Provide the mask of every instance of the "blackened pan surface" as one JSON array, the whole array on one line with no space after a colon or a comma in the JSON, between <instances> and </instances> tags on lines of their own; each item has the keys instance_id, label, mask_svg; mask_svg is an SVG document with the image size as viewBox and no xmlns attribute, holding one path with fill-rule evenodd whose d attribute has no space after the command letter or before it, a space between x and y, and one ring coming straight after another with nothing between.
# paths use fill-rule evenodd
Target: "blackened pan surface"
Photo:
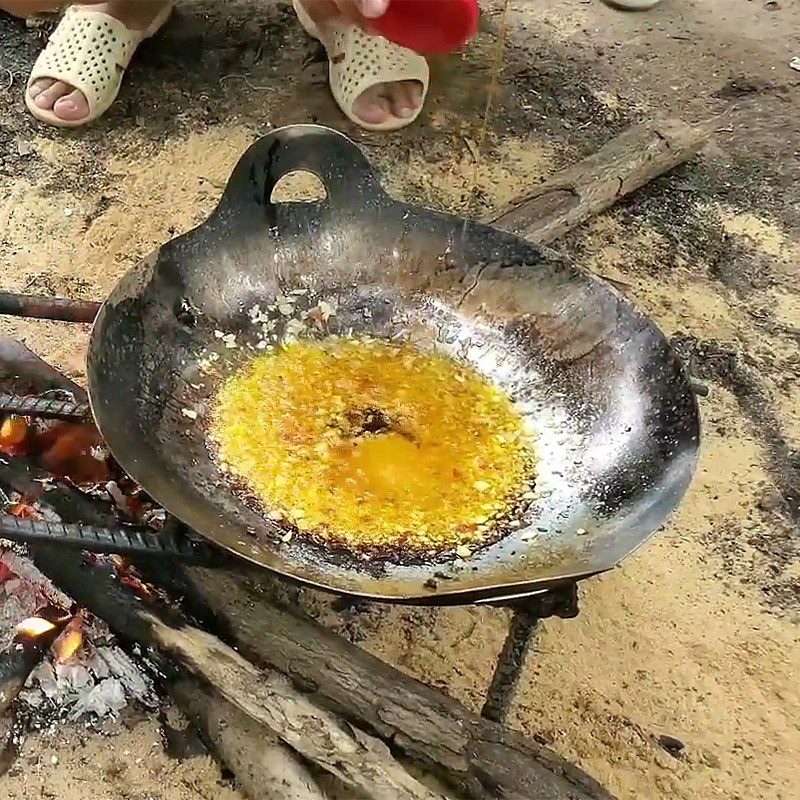
<instances>
[{"instance_id":1,"label":"blackened pan surface","mask_svg":"<svg viewBox=\"0 0 800 800\"><path fill-rule=\"evenodd\" d=\"M699 439L699 413L685 373L661 332L605 282L585 273L555 253L481 224L399 203L385 194L360 150L344 136L325 128L301 125L278 130L256 142L240 160L213 215L199 227L171 241L122 279L102 308L93 328L88 365L90 397L97 424L116 459L165 508L210 540L245 559L308 584L339 592L398 602L447 603L500 599L611 569L662 524L684 494L695 468ZM511 395L529 417L537 437L536 498L510 534L464 560L452 555L425 561L408 557L367 558L327 549L287 532L244 504L207 453L203 421L221 379L256 351L258 323L279 298L292 295L301 304L328 301L337 311L328 321L331 333L361 332L410 340L468 361ZM314 203L271 204L271 191L281 177L299 169L315 173L326 186L327 199Z\"/></svg>"}]
</instances>

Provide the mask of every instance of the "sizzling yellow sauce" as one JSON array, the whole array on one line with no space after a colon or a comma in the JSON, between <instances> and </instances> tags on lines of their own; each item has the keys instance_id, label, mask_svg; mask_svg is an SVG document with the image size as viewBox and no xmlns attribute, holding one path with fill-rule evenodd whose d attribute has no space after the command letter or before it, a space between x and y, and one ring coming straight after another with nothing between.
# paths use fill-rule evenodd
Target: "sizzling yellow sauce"
<instances>
[{"instance_id":1,"label":"sizzling yellow sauce","mask_svg":"<svg viewBox=\"0 0 800 800\"><path fill-rule=\"evenodd\" d=\"M398 546L433 551L479 542L492 533L493 523L513 509L531 471L530 440L510 399L473 371L444 356L423 352L409 345L332 338L321 342L299 342L255 359L229 379L219 391L209 432L222 467L238 478L273 518L282 518L319 540L356 549Z\"/></svg>"}]
</instances>

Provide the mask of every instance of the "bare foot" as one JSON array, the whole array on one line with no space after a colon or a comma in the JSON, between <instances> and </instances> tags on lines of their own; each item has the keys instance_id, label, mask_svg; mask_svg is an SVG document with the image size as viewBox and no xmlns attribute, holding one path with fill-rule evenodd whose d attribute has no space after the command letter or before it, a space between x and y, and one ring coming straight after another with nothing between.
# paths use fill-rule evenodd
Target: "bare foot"
<instances>
[{"instance_id":1,"label":"bare foot","mask_svg":"<svg viewBox=\"0 0 800 800\"><path fill-rule=\"evenodd\" d=\"M364 91L357 99L353 105L353 111L357 117L366 123L379 126L392 118L408 119L414 116L422 105L423 99L423 86L417 81L401 81L399 82L378 84Z\"/></svg>"},{"instance_id":2,"label":"bare foot","mask_svg":"<svg viewBox=\"0 0 800 800\"><path fill-rule=\"evenodd\" d=\"M42 78L32 83L28 90L29 96L37 107L46 111L50 111L62 120L76 122L88 116L90 110L85 94L64 82L46 78ZM111 0L104 3L82 3L78 5L87 5L89 10L106 13L124 23L129 29L142 31L147 29L164 7L169 4L167 0Z\"/></svg>"}]
</instances>

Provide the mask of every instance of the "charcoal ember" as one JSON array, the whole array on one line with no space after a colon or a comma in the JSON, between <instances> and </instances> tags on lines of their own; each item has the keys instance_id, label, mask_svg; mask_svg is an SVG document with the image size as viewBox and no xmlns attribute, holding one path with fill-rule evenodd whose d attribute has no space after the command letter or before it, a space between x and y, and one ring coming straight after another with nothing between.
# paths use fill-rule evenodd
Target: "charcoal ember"
<instances>
[{"instance_id":1,"label":"charcoal ember","mask_svg":"<svg viewBox=\"0 0 800 800\"><path fill-rule=\"evenodd\" d=\"M108 464L92 455L102 444L99 434L94 425L90 423L57 422L40 433L36 442L38 459L42 466L57 476L68 477L78 485L99 483L108 479L109 473Z\"/></svg>"},{"instance_id":2,"label":"charcoal ember","mask_svg":"<svg viewBox=\"0 0 800 800\"><path fill-rule=\"evenodd\" d=\"M87 640L97 647L115 642L116 640L113 634L103 620L90 615L85 620L83 626L83 630Z\"/></svg>"},{"instance_id":3,"label":"charcoal ember","mask_svg":"<svg viewBox=\"0 0 800 800\"><path fill-rule=\"evenodd\" d=\"M5 607L3 613L3 621L13 625L21 621L25 618L34 615L37 609L47 602L47 598L42 586L20 578L16 578L6 582L4 586L5 592ZM16 616L16 622L12 619Z\"/></svg>"},{"instance_id":4,"label":"charcoal ember","mask_svg":"<svg viewBox=\"0 0 800 800\"><path fill-rule=\"evenodd\" d=\"M39 516L42 520L53 523L61 522L59 515L46 505L37 505L36 508Z\"/></svg>"},{"instance_id":5,"label":"charcoal ember","mask_svg":"<svg viewBox=\"0 0 800 800\"><path fill-rule=\"evenodd\" d=\"M47 702L47 698L45 694L37 688L28 688L22 690L18 696L19 700L23 706L25 706L33 712L38 712Z\"/></svg>"},{"instance_id":6,"label":"charcoal ember","mask_svg":"<svg viewBox=\"0 0 800 800\"><path fill-rule=\"evenodd\" d=\"M118 510L125 512L128 512L128 498L119 487L116 481L107 481L105 485L105 490L107 494L114 502Z\"/></svg>"}]
</instances>

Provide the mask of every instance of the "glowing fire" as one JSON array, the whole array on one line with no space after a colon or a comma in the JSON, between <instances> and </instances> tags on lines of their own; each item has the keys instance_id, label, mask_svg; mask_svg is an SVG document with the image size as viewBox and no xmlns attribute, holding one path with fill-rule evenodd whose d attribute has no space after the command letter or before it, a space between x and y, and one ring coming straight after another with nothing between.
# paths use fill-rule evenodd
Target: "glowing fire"
<instances>
[{"instance_id":1,"label":"glowing fire","mask_svg":"<svg viewBox=\"0 0 800 800\"><path fill-rule=\"evenodd\" d=\"M53 622L38 616L25 619L16 626L15 632L18 639L35 640L58 629L63 628L52 645L53 658L58 663L67 662L81 647L85 638L82 631L84 615L80 612L70 620L69 616L62 617ZM68 624L64 626L68 619Z\"/></svg>"},{"instance_id":2,"label":"glowing fire","mask_svg":"<svg viewBox=\"0 0 800 800\"><path fill-rule=\"evenodd\" d=\"M47 620L40 617L32 617L22 621L17 625L15 630L17 635L26 636L32 638L37 638L53 630L56 626Z\"/></svg>"},{"instance_id":3,"label":"glowing fire","mask_svg":"<svg viewBox=\"0 0 800 800\"><path fill-rule=\"evenodd\" d=\"M109 469L105 460L98 460L92 453L101 443L99 434L92 423L77 423L59 422L44 430L37 439L37 446L41 465L56 475L70 478L76 484L93 484L107 481L109 477Z\"/></svg>"},{"instance_id":4,"label":"glowing fire","mask_svg":"<svg viewBox=\"0 0 800 800\"><path fill-rule=\"evenodd\" d=\"M81 648L84 638L82 631L78 628L72 628L68 627L56 641L53 646L56 661L62 663L67 661Z\"/></svg>"},{"instance_id":5,"label":"glowing fire","mask_svg":"<svg viewBox=\"0 0 800 800\"><path fill-rule=\"evenodd\" d=\"M0 450L8 450L22 445L28 434L28 425L25 419L20 417L11 416L4 419L0 425Z\"/></svg>"},{"instance_id":6,"label":"glowing fire","mask_svg":"<svg viewBox=\"0 0 800 800\"><path fill-rule=\"evenodd\" d=\"M112 555L111 558L114 564L114 569L121 584L127 588L136 592L145 598L153 598L154 594L151 588L141 580L127 559L121 556L116 555Z\"/></svg>"},{"instance_id":7,"label":"glowing fire","mask_svg":"<svg viewBox=\"0 0 800 800\"><path fill-rule=\"evenodd\" d=\"M37 518L40 516L38 512L34 507L23 500L13 504L8 508L7 513L20 519L29 518Z\"/></svg>"}]
</instances>

